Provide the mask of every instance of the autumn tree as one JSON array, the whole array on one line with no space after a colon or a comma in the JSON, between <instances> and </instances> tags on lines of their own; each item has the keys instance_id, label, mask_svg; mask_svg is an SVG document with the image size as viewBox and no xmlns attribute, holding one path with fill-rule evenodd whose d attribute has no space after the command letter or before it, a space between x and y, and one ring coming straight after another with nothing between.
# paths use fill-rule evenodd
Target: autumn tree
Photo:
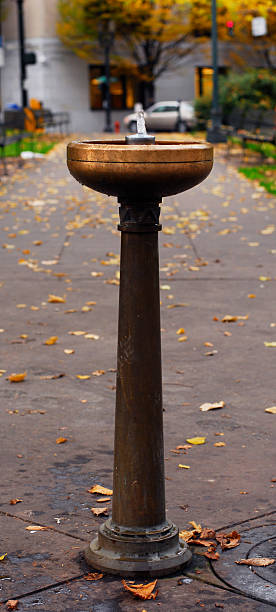
<instances>
[{"instance_id":1,"label":"autumn tree","mask_svg":"<svg viewBox=\"0 0 276 612\"><path fill-rule=\"evenodd\" d=\"M143 101L146 107L154 98L154 84L156 79L171 68L176 68L179 63L186 55L190 53L196 44L191 34L189 18L190 10L190 0L160 0L156 2L152 0L59 0L60 21L57 27L58 33L62 41L76 52L79 56L91 61L101 57L101 52L98 41L98 33L99 23L114 22L116 35L113 51L113 58L119 68L137 77L140 82L144 83L145 98Z\"/></svg>"}]
</instances>

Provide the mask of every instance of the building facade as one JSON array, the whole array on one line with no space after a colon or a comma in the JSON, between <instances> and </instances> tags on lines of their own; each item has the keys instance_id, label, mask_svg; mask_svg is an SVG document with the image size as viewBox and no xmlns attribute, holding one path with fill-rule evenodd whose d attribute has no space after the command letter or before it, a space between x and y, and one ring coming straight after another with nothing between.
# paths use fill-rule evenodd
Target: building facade
<instances>
[{"instance_id":1,"label":"building facade","mask_svg":"<svg viewBox=\"0 0 276 612\"><path fill-rule=\"evenodd\" d=\"M27 67L27 78L25 84L29 99L34 98L40 100L44 107L55 111L69 111L71 119L71 130L75 132L89 133L102 131L105 124L105 114L103 106L104 90L104 66L97 64L91 65L78 57L61 43L56 33L56 25L58 18L57 0L24 0L25 47L27 52L35 52L37 62ZM212 75L210 47L206 45L205 50L198 46L193 53L187 56L180 67L165 74L156 81L156 101L180 99L191 101L198 95L206 94L211 88ZM2 33L4 64L1 69L1 110L12 104L21 105L20 84L19 40L17 5L16 0L9 0L7 14L2 24ZM111 80L112 121L119 120L132 109L137 97L134 83L122 74ZM225 71L229 65L229 54L227 47L220 47L220 59L221 71Z\"/></svg>"}]
</instances>

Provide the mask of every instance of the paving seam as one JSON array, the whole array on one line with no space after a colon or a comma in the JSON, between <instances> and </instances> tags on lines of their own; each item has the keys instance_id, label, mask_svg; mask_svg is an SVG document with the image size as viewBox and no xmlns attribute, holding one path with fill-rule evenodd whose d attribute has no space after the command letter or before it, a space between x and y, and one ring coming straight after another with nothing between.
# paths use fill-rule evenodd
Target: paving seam
<instances>
[{"instance_id":1,"label":"paving seam","mask_svg":"<svg viewBox=\"0 0 276 612\"><path fill-rule=\"evenodd\" d=\"M57 582L47 586L39 588L40 589L30 591L30 592L21 595L15 596L13 596L13 599L18 600L37 594L41 592L49 590L58 586L61 586L82 578L82 577L86 575L87 574L82 573L81 575L75 576L71 578L66 579L62 581ZM7 599L0 601L0 604L5 603L7 603L8 599Z\"/></svg>"},{"instance_id":2,"label":"paving seam","mask_svg":"<svg viewBox=\"0 0 276 612\"><path fill-rule=\"evenodd\" d=\"M263 518L276 514L276 510L272 510L272 511L259 515L255 517L248 518L248 519L227 525L220 528L216 529L217 532L220 531L233 527L245 524L248 522L252 521L256 521Z\"/></svg>"},{"instance_id":3,"label":"paving seam","mask_svg":"<svg viewBox=\"0 0 276 612\"><path fill-rule=\"evenodd\" d=\"M59 530L54 527L46 525L42 525L42 524L35 521L32 521L32 524L35 525L48 528L46 529L50 530L58 534L67 536L80 541L87 543L87 539L82 538L66 532ZM0 515L5 516L19 520L26 523L30 523L31 521L30 519L23 519L25 518L18 516L10 514L12 513L5 512L0 510Z\"/></svg>"}]
</instances>

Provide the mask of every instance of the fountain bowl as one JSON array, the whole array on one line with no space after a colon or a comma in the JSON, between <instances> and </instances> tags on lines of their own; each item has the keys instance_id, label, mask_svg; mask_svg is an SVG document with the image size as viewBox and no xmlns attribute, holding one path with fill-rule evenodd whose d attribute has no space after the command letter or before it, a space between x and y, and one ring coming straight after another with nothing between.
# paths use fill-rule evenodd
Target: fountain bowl
<instances>
[{"instance_id":1,"label":"fountain bowl","mask_svg":"<svg viewBox=\"0 0 276 612\"><path fill-rule=\"evenodd\" d=\"M117 196L119 201L126 200L161 201L162 197L176 194L191 188L203 181L211 171L213 163L213 147L208 143L197 141L185 141L181 142L173 141L158 141L154 144L128 144L123 140L95 140L73 141L67 146L67 163L69 171L77 181L86 186L107 195Z\"/></svg>"}]
</instances>

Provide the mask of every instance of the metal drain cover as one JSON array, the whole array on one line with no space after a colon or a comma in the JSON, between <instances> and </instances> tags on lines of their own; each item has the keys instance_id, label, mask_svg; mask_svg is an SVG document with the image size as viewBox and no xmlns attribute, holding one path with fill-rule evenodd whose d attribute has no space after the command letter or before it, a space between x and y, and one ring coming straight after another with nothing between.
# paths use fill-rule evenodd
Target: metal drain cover
<instances>
[{"instance_id":1,"label":"metal drain cover","mask_svg":"<svg viewBox=\"0 0 276 612\"><path fill-rule=\"evenodd\" d=\"M226 584L246 595L262 602L273 604L276 608L276 521L275 523L265 524L240 531L241 535L241 542L239 546L233 549L225 550L221 555L219 560L211 563L214 574ZM266 557L275 559L275 564L265 567L257 567L242 565L236 565L236 560L256 557Z\"/></svg>"}]
</instances>

